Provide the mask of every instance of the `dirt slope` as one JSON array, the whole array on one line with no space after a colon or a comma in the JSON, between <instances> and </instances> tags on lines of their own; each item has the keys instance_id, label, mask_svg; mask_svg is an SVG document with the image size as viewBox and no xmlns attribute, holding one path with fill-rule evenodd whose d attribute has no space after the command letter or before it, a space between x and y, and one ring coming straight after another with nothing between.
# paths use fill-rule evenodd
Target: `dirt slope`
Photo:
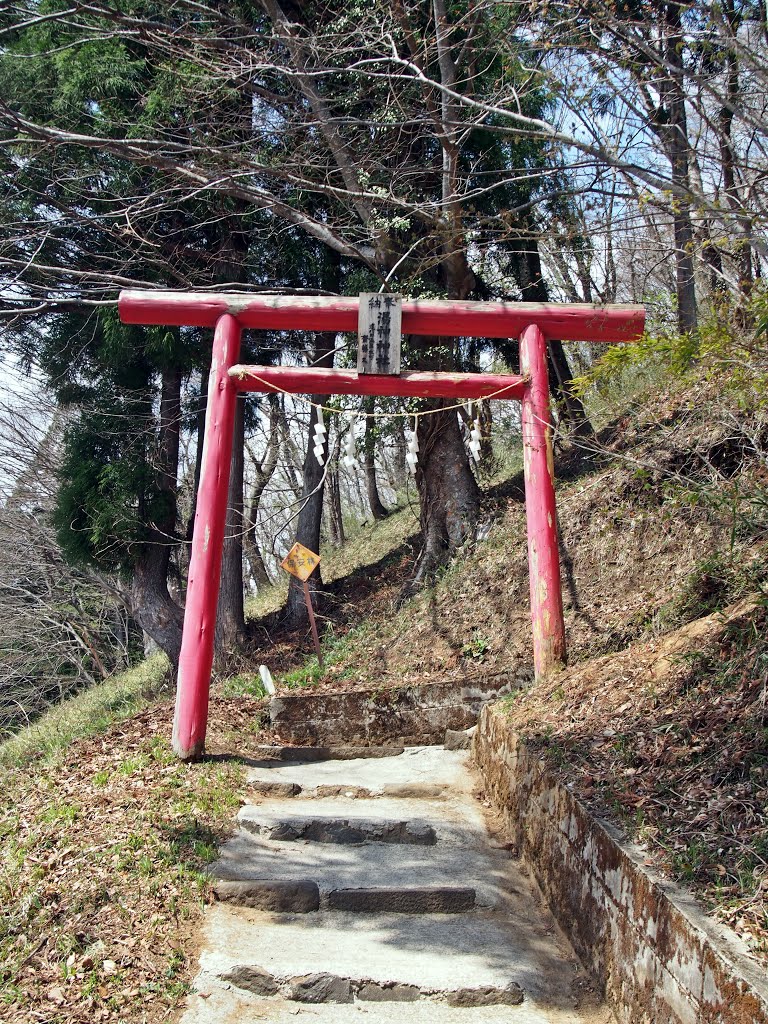
<instances>
[{"instance_id":1,"label":"dirt slope","mask_svg":"<svg viewBox=\"0 0 768 1024\"><path fill-rule=\"evenodd\" d=\"M717 613L696 620L665 636L633 643L623 651L591 660L559 673L504 705L512 725L535 747L574 792L598 815L609 817L644 846L654 863L672 876L692 885L714 915L734 928L758 956L768 963L768 706L766 700L768 603L757 595Z\"/></svg>"},{"instance_id":2,"label":"dirt slope","mask_svg":"<svg viewBox=\"0 0 768 1024\"><path fill-rule=\"evenodd\" d=\"M758 588L768 563L764 543L768 529L768 499L761 502L768 472L750 437L763 428L753 417L730 410L715 422L707 415L712 385L700 383L684 394L664 395L617 420L603 432L593 451L565 446L557 455L559 522L570 664L624 647L637 638L656 635ZM524 500L520 475L487 494L484 509L486 538L449 565L435 586L401 607L398 598L416 557L412 541L391 552L378 563L329 587L326 611L334 636L326 642L327 673L312 673L311 684L334 689L394 685L406 680L464 677L468 674L511 671L530 663L530 631ZM267 662L279 682L312 649L308 635L285 637L275 632L254 656Z\"/></svg>"},{"instance_id":3,"label":"dirt slope","mask_svg":"<svg viewBox=\"0 0 768 1024\"><path fill-rule=\"evenodd\" d=\"M525 692L510 712L515 725L536 739L588 802L627 828L673 876L692 884L716 913L739 931L758 956L768 957L768 834L766 816L768 741L766 710L767 647L764 641L768 579L768 433L764 412L723 389L723 381L701 378L640 403L605 429L591 452L565 446L558 452L558 500L570 669ZM331 595L330 614L336 609L335 639L328 644L328 670L289 677L288 684L338 690L519 671L530 665L530 631L522 480L516 478L487 494L485 508L488 536L449 567L431 590L400 607L397 598L411 565L411 549L392 552L376 573L340 581ZM261 652L278 678L286 647Z\"/></svg>"}]
</instances>

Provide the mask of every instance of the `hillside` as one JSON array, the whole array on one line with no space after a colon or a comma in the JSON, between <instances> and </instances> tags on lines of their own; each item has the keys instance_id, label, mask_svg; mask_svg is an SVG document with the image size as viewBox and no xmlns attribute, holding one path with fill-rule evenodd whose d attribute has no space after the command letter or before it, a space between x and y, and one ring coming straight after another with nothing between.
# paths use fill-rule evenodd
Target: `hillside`
<instances>
[{"instance_id":1,"label":"hillside","mask_svg":"<svg viewBox=\"0 0 768 1024\"><path fill-rule=\"evenodd\" d=\"M601 431L594 446L561 445L557 467L563 585L570 664L624 648L632 641L661 634L690 619L710 612L762 586L768 558L764 452L766 426L753 412L739 411L740 395L732 395L732 407L723 404L717 382L700 379L635 401ZM358 540L360 567L327 586L326 613L330 621L325 646L327 670L322 677L310 660L304 677L311 685L334 687L386 686L426 678L460 678L477 673L525 671L531 662L524 496L521 472L488 488L484 503L483 539L453 562L430 589L403 605L399 598L416 556L415 513L409 508L373 528ZM274 636L275 619L269 616L260 623L272 641L255 652L289 688L304 680L291 674L297 663L297 644L309 654L309 637ZM385 533L394 547L371 563L365 562L370 540Z\"/></svg>"},{"instance_id":2,"label":"hillside","mask_svg":"<svg viewBox=\"0 0 768 1024\"><path fill-rule=\"evenodd\" d=\"M535 686L530 685L530 635L522 478L519 474L489 489L485 503L487 538L454 562L431 589L402 606L398 597L414 553L408 542L378 563L329 587L336 628L326 646L328 666L322 675L311 657L303 669L286 670L285 649L263 649L263 657L287 690L302 685L328 690L394 686L403 683L507 674L521 682L521 694L506 701L512 725L535 742L586 802L642 843L659 867L695 888L715 914L737 930L757 955L768 960L768 833L765 807L768 803L768 649L764 640L768 598L768 421L759 382L702 371L686 379L658 377L602 429L590 449L563 444L558 457L558 500L570 668Z\"/></svg>"},{"instance_id":3,"label":"hillside","mask_svg":"<svg viewBox=\"0 0 768 1024\"><path fill-rule=\"evenodd\" d=\"M256 621L262 641L241 675L216 683L206 762L181 766L167 752L173 707L166 668L158 661L139 681L115 682L96 713L54 713L1 751L4 783L2 899L8 910L0 937L4 1010L10 1021L160 1021L179 1004L189 982L193 951L191 929L211 891L202 870L229 829L243 793L242 764L256 745L271 738L260 726L265 706L254 674L259 663L269 664L279 689L340 690L503 673L518 679L521 689L502 703L511 721L598 813L611 818L644 845L650 859L694 888L750 945L755 955L768 961L766 797L768 793L768 756L766 612L768 492L766 412L759 387L701 372L672 382L660 372L643 395L617 390L596 443L587 450L562 441L558 450L559 501L570 667L535 686L530 681L524 512L519 474L493 484L485 493L485 537L447 568L434 586L406 604L399 597L415 557L415 513L410 507L365 530L339 554L328 554L324 644L326 671L318 670L308 635L282 635L274 612Z\"/></svg>"}]
</instances>

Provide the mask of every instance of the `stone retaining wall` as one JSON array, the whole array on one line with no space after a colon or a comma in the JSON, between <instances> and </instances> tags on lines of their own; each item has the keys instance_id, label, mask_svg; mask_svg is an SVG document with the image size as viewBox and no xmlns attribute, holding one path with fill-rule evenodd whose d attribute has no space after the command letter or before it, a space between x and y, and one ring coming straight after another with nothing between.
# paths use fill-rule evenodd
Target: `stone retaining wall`
<instances>
[{"instance_id":1,"label":"stone retaining wall","mask_svg":"<svg viewBox=\"0 0 768 1024\"><path fill-rule=\"evenodd\" d=\"M395 742L406 745L426 745L443 742L447 730L464 730L475 724L483 704L522 686L528 676L521 671L519 677L507 674L487 680L455 681L332 694L274 696L270 704L270 724L284 743L322 746L344 744L372 745Z\"/></svg>"},{"instance_id":2,"label":"stone retaining wall","mask_svg":"<svg viewBox=\"0 0 768 1024\"><path fill-rule=\"evenodd\" d=\"M489 706L482 711L473 743L473 757L484 778L486 795L503 817L517 851L530 868L559 923L601 987L621 1024L768 1024L768 982L736 935L705 916L693 899L675 885L654 875L643 863L638 849L620 839L608 824L594 819L585 808L509 727L503 715Z\"/></svg>"}]
</instances>

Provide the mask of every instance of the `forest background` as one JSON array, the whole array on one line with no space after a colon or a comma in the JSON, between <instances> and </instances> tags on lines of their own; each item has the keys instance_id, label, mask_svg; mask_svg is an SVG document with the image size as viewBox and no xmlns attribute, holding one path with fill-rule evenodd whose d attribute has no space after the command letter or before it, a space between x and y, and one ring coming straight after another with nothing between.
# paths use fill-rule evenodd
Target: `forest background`
<instances>
[{"instance_id":1,"label":"forest background","mask_svg":"<svg viewBox=\"0 0 768 1024\"><path fill-rule=\"evenodd\" d=\"M671 348L682 365L696 358L703 341L762 324L766 213L766 9L750 2L422 2L324 4L127 2L10 2L0 11L1 309L8 390L2 406L0 542L0 734L13 731L64 695L139 659L153 644L177 658L210 363L210 338L201 330L124 327L116 316L116 293L124 287L348 295L384 289L415 297L521 301L645 302L649 314L648 351ZM409 593L476 535L481 510L477 477L494 469L493 438L515 439L515 414L487 404L479 412L486 440L479 469L469 463L467 423L437 407L418 419L420 455L414 486L406 470L408 417L426 406L311 396L331 408L324 466L311 453L316 413L303 401L274 396L239 402L217 641L219 666L230 669L248 654L245 596L274 583L280 558L296 537L315 551L407 499L418 508L423 545ZM465 338L407 338L405 366L434 369L517 368L517 344ZM245 340L248 362L344 366L354 362L355 338L248 331ZM593 365L595 349L551 342L549 356L559 431L587 439L593 430L573 381ZM361 472L343 467L349 412L357 412ZM282 625L302 626L301 592L290 591Z\"/></svg>"}]
</instances>

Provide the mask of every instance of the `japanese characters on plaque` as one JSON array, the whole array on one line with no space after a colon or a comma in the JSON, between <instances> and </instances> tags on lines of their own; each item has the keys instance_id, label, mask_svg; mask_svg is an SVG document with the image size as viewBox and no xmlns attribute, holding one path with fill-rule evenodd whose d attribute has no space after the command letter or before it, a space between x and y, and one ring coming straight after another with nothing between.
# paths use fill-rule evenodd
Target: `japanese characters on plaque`
<instances>
[{"instance_id":1,"label":"japanese characters on plaque","mask_svg":"<svg viewBox=\"0 0 768 1024\"><path fill-rule=\"evenodd\" d=\"M358 352L357 371L361 374L400 374L401 353L402 296L382 293L362 293L359 297L358 338Z\"/></svg>"},{"instance_id":2,"label":"japanese characters on plaque","mask_svg":"<svg viewBox=\"0 0 768 1024\"><path fill-rule=\"evenodd\" d=\"M281 563L282 567L289 573L293 575L303 582L307 580L321 560L319 555L297 542L291 549Z\"/></svg>"}]
</instances>

